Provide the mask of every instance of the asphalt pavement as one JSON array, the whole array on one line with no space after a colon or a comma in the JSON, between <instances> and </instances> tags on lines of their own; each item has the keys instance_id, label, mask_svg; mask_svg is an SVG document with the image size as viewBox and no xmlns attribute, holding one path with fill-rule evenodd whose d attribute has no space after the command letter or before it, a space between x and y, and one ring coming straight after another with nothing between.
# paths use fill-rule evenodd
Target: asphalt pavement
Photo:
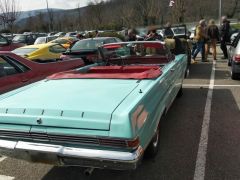
<instances>
[{"instance_id":1,"label":"asphalt pavement","mask_svg":"<svg viewBox=\"0 0 240 180\"><path fill-rule=\"evenodd\" d=\"M189 77L184 80L183 92L183 96L176 99L169 110L165 119L161 122L160 145L159 153L155 159L145 159L139 167L134 171L95 170L90 178L83 175L83 168L75 167L55 167L50 165L40 164L34 164L19 160L8 158L0 158L0 180L41 180L83 180L87 179L98 180L102 179L107 180L191 180L196 180L200 179L211 180L236 180L240 179L240 117L240 80L231 80L229 67L227 65L227 60L220 60L220 53L217 60L214 64L211 56L209 56L209 62L202 62L198 59L196 64L191 65Z\"/></svg>"}]
</instances>

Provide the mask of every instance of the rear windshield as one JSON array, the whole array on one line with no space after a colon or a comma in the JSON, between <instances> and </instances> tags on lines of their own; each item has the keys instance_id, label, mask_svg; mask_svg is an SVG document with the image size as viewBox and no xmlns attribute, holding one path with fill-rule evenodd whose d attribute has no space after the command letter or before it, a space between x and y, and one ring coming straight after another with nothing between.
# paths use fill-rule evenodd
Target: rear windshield
<instances>
[{"instance_id":1,"label":"rear windshield","mask_svg":"<svg viewBox=\"0 0 240 180\"><path fill-rule=\"evenodd\" d=\"M37 38L34 44L41 44L46 43L46 37L39 37L41 38Z\"/></svg>"},{"instance_id":2,"label":"rear windshield","mask_svg":"<svg viewBox=\"0 0 240 180\"><path fill-rule=\"evenodd\" d=\"M37 50L39 48L19 48L12 51L12 52L18 55L24 55L29 54Z\"/></svg>"},{"instance_id":3,"label":"rear windshield","mask_svg":"<svg viewBox=\"0 0 240 180\"><path fill-rule=\"evenodd\" d=\"M72 51L79 50L96 50L96 49L104 44L104 39L100 39L96 40L94 39L90 39L88 40L82 40L75 43L71 49Z\"/></svg>"}]
</instances>

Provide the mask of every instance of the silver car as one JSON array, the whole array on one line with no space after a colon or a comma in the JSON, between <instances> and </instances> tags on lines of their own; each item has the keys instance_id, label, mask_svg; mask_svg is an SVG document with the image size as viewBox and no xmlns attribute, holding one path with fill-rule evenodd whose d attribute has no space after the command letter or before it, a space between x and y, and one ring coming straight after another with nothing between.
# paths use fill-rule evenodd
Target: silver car
<instances>
[{"instance_id":1,"label":"silver car","mask_svg":"<svg viewBox=\"0 0 240 180\"><path fill-rule=\"evenodd\" d=\"M239 32L233 41L232 41L230 46L228 50L228 65L231 66L231 78L234 79L239 79L240 75L240 40L239 42L240 38L240 34Z\"/></svg>"}]
</instances>

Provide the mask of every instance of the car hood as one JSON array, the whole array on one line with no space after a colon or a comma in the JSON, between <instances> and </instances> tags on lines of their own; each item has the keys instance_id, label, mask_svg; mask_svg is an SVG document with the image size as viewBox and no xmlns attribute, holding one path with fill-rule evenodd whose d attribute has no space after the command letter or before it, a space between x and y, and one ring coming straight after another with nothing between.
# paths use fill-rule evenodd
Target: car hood
<instances>
[{"instance_id":1,"label":"car hood","mask_svg":"<svg viewBox=\"0 0 240 180\"><path fill-rule=\"evenodd\" d=\"M0 123L2 123L40 126L53 127L57 127L102 130L109 130L110 126L112 113L131 92L136 88L138 84L136 80L106 80L98 79L100 80L74 79L66 79L64 80L52 80L44 81L22 91L5 96L0 100Z\"/></svg>"}]
</instances>

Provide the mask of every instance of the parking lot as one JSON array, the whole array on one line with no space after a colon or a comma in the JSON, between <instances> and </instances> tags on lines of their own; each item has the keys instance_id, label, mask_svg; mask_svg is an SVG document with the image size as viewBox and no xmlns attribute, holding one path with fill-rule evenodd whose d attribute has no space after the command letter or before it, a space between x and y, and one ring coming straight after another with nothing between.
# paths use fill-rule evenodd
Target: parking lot
<instances>
[{"instance_id":1,"label":"parking lot","mask_svg":"<svg viewBox=\"0 0 240 180\"><path fill-rule=\"evenodd\" d=\"M209 180L230 179L240 179L240 145L239 141L240 133L240 81L231 80L229 68L227 65L227 60L220 60L220 54L217 61L214 64L210 55L209 62L201 63L198 58L198 63L190 66L190 75L184 82L183 96L176 99L169 110L165 119L161 122L160 145L159 153L155 159L144 159L142 163L137 170L131 171L94 170L92 177L85 177L82 172L85 169L77 167L58 167L42 164L33 164L23 161L2 157L0 159L0 180L9 180L13 179L20 180L33 180L42 179L44 180L83 179L126 180L157 180L161 179L166 180L178 179L182 180L203 179Z\"/></svg>"}]
</instances>

